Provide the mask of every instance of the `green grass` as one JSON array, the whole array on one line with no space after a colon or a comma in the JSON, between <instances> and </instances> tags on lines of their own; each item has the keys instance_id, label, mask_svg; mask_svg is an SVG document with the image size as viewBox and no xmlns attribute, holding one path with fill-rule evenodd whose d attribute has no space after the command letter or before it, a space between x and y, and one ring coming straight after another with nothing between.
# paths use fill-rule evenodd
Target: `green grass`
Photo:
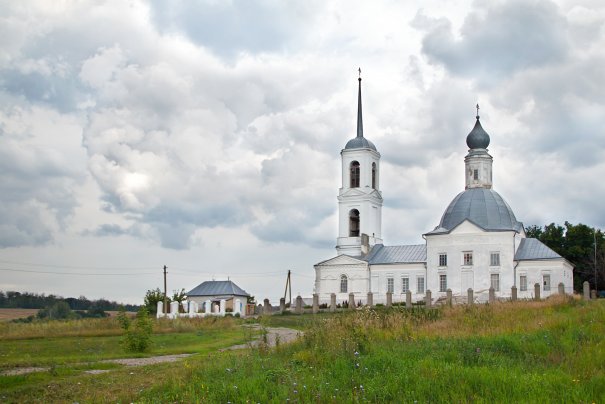
<instances>
[{"instance_id":1,"label":"green grass","mask_svg":"<svg viewBox=\"0 0 605 404\"><path fill-rule=\"evenodd\" d=\"M193 333L156 334L152 336L152 347L150 351L145 353L133 353L125 351L120 342L121 336L95 337L59 337L43 339L28 339L4 341L0 342L0 355L1 361L0 370L12 367L61 365L61 364L129 357L140 357L170 354L206 352L220 348L245 342L244 333L239 327L227 330L205 330Z\"/></svg>"},{"instance_id":2,"label":"green grass","mask_svg":"<svg viewBox=\"0 0 605 404\"><path fill-rule=\"evenodd\" d=\"M605 301L583 302L553 299L545 302L524 302L441 309L430 313L420 310L412 312L399 309L363 310L351 313L293 316L276 316L259 320L264 325L305 328L305 337L299 342L272 350L260 349L235 352L217 352L210 349L180 362L135 368L119 368L102 375L87 375L72 367L31 375L0 379L0 401L15 402L27 401L106 402L283 402L287 400L301 402L560 402L605 402Z\"/></svg>"}]
</instances>

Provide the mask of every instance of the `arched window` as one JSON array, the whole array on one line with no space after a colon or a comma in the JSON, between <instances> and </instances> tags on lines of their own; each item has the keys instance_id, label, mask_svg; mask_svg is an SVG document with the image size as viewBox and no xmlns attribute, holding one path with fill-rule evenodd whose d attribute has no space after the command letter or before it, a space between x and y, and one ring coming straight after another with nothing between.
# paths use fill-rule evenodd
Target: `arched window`
<instances>
[{"instance_id":1,"label":"arched window","mask_svg":"<svg viewBox=\"0 0 605 404\"><path fill-rule=\"evenodd\" d=\"M360 166L359 162L355 161L352 161L350 165L350 188L356 188L360 186Z\"/></svg>"},{"instance_id":2,"label":"arched window","mask_svg":"<svg viewBox=\"0 0 605 404\"><path fill-rule=\"evenodd\" d=\"M377 173L377 169L376 164L374 161L372 164L372 188L375 189L377 188L376 177Z\"/></svg>"},{"instance_id":3,"label":"arched window","mask_svg":"<svg viewBox=\"0 0 605 404\"><path fill-rule=\"evenodd\" d=\"M340 282L340 293L347 293L348 289L348 280L346 275L341 275Z\"/></svg>"},{"instance_id":4,"label":"arched window","mask_svg":"<svg viewBox=\"0 0 605 404\"><path fill-rule=\"evenodd\" d=\"M356 209L352 209L349 213L349 225L350 223L349 230L350 228L349 235L351 237L359 237L360 229L360 218L359 211Z\"/></svg>"}]
</instances>

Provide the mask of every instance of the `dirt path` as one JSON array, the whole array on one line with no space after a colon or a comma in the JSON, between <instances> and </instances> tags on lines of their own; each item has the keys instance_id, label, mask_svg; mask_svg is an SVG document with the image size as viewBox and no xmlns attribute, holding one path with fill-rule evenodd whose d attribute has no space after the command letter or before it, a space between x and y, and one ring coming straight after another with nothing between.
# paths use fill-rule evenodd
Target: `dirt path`
<instances>
[{"instance_id":1,"label":"dirt path","mask_svg":"<svg viewBox=\"0 0 605 404\"><path fill-rule=\"evenodd\" d=\"M249 343L236 345L218 350L221 352L228 350L243 349L251 347L256 347L265 342L269 347L274 347L280 344L288 343L292 342L302 335L302 332L297 330L279 327L266 327L266 338L261 337ZM135 366L143 366L161 363L174 362L195 354L176 354L174 355L167 355L139 358L126 358L102 360L96 363L114 363L132 367ZM0 373L0 376L7 376L22 375L37 372L49 371L50 367L24 367L6 370ZM110 371L106 369L94 369L85 371L85 373L96 374L104 373ZM252 324L251 328L260 330L260 326Z\"/></svg>"}]
</instances>

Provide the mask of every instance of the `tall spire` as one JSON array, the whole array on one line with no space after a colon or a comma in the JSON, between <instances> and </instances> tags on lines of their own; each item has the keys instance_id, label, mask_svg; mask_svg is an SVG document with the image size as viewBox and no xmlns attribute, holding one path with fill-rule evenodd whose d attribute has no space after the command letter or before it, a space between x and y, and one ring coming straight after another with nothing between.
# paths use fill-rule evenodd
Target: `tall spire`
<instances>
[{"instance_id":1,"label":"tall spire","mask_svg":"<svg viewBox=\"0 0 605 404\"><path fill-rule=\"evenodd\" d=\"M359 74L358 83L359 81L358 100L358 109L357 128L357 137L359 138L363 138L363 130L362 111L361 90L361 69L359 68L358 70Z\"/></svg>"}]
</instances>

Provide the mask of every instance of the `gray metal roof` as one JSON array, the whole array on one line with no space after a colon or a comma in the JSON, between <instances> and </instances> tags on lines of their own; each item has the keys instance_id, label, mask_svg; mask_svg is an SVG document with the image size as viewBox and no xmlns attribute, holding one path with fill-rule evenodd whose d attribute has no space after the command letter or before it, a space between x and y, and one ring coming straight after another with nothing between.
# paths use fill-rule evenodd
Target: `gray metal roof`
<instances>
[{"instance_id":1,"label":"gray metal roof","mask_svg":"<svg viewBox=\"0 0 605 404\"><path fill-rule=\"evenodd\" d=\"M477 116L475 125L471 132L467 136L466 140L467 146L471 149L478 149L476 148L485 149L488 147L490 142L490 138L486 131L482 127L479 120L479 116Z\"/></svg>"},{"instance_id":2,"label":"gray metal roof","mask_svg":"<svg viewBox=\"0 0 605 404\"><path fill-rule=\"evenodd\" d=\"M411 245L389 246L385 246L381 244L376 244L372 249L368 255L363 259L371 264L383 264L406 263L421 263L426 262L426 245Z\"/></svg>"},{"instance_id":3,"label":"gray metal roof","mask_svg":"<svg viewBox=\"0 0 605 404\"><path fill-rule=\"evenodd\" d=\"M187 293L188 296L200 296L223 295L230 295L249 296L249 294L239 287L236 284L229 280L230 281L206 281L202 283Z\"/></svg>"},{"instance_id":4,"label":"gray metal roof","mask_svg":"<svg viewBox=\"0 0 605 404\"><path fill-rule=\"evenodd\" d=\"M364 137L355 137L347 142L346 147L345 145L345 150L356 149L360 149L367 148L372 150L377 151L377 150L374 144L370 141Z\"/></svg>"},{"instance_id":5,"label":"gray metal roof","mask_svg":"<svg viewBox=\"0 0 605 404\"><path fill-rule=\"evenodd\" d=\"M468 220L486 231L506 231L510 230L520 232L523 228L522 223L517 221L515 215L510 207L498 193L490 189L480 188L471 188L457 195L447 208L444 213L438 226L432 231L426 234L431 234L448 233L464 221Z\"/></svg>"},{"instance_id":6,"label":"gray metal roof","mask_svg":"<svg viewBox=\"0 0 605 404\"><path fill-rule=\"evenodd\" d=\"M522 239L518 248L515 254L515 261L530 260L553 259L563 258L561 256L537 239L531 238Z\"/></svg>"}]
</instances>

